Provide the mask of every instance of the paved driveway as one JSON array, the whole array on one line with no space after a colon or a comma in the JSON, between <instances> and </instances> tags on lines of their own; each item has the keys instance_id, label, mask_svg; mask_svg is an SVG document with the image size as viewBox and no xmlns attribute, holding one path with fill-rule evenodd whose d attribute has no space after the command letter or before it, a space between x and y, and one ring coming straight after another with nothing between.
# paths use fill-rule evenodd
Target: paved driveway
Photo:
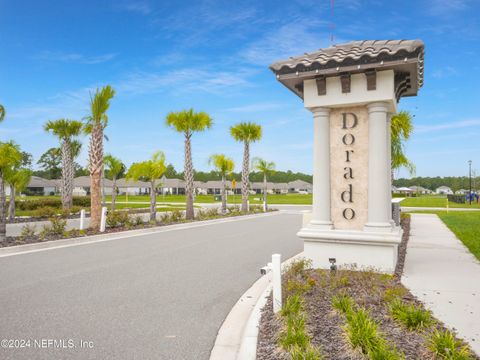
<instances>
[{"instance_id":1,"label":"paved driveway","mask_svg":"<svg viewBox=\"0 0 480 360\"><path fill-rule=\"evenodd\" d=\"M217 332L223 320L239 297L259 277L259 268L268 262L272 253L280 252L285 259L302 251L302 242L294 235L301 225L301 216L297 214L278 214L179 230L168 231L117 240L0 258L0 339L31 339L30 348L16 349L0 349L0 359L201 359L208 359ZM51 349L62 345L67 348ZM79 348L82 340L85 347Z\"/></svg>"}]
</instances>

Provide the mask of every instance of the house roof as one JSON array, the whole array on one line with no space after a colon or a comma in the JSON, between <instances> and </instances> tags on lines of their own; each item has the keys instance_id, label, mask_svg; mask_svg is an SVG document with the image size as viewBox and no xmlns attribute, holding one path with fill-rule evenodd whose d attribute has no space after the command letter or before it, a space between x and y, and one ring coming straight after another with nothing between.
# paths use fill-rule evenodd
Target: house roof
<instances>
[{"instance_id":1,"label":"house roof","mask_svg":"<svg viewBox=\"0 0 480 360\"><path fill-rule=\"evenodd\" d=\"M161 186L165 188L184 188L185 186L185 181L181 179L172 178L170 179L163 176L160 181Z\"/></svg>"},{"instance_id":2,"label":"house roof","mask_svg":"<svg viewBox=\"0 0 480 360\"><path fill-rule=\"evenodd\" d=\"M301 188L310 189L312 188L312 184L302 180L296 180L287 183L288 188L303 189Z\"/></svg>"},{"instance_id":3,"label":"house roof","mask_svg":"<svg viewBox=\"0 0 480 360\"><path fill-rule=\"evenodd\" d=\"M73 183L75 188L76 187L85 187L90 188L91 184L90 176L79 176L81 177L75 177ZM110 180L105 178L106 179L102 179L102 181L105 187L112 187L114 183ZM60 181L62 180L58 180L57 184L62 182Z\"/></svg>"},{"instance_id":4,"label":"house roof","mask_svg":"<svg viewBox=\"0 0 480 360\"><path fill-rule=\"evenodd\" d=\"M34 176L32 176L29 183L27 187L34 188L35 188L56 187L57 185L56 181L54 180L45 179L40 177Z\"/></svg>"},{"instance_id":5,"label":"house roof","mask_svg":"<svg viewBox=\"0 0 480 360\"><path fill-rule=\"evenodd\" d=\"M451 190L451 188L447 186L441 186L436 189L438 190Z\"/></svg>"},{"instance_id":6,"label":"house roof","mask_svg":"<svg viewBox=\"0 0 480 360\"><path fill-rule=\"evenodd\" d=\"M337 45L276 62L270 65L270 69L276 74L278 80L303 99L303 81L321 76L337 76L343 73L363 73L367 71L386 70L394 70L397 95L397 99L402 96L412 96L417 94L419 88L423 87L424 63L424 43L420 40L367 40L363 41L355 41Z\"/></svg>"},{"instance_id":7,"label":"house roof","mask_svg":"<svg viewBox=\"0 0 480 360\"><path fill-rule=\"evenodd\" d=\"M125 178L120 179L116 180L116 186L119 188L149 188L150 186L151 185L147 182L141 181L128 180Z\"/></svg>"}]
</instances>

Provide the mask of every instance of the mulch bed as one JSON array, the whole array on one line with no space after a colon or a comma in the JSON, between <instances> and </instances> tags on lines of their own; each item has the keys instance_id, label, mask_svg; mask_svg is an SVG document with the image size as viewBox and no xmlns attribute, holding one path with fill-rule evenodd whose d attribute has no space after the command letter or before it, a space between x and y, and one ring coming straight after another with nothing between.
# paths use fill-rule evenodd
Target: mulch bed
<instances>
[{"instance_id":1,"label":"mulch bed","mask_svg":"<svg viewBox=\"0 0 480 360\"><path fill-rule=\"evenodd\" d=\"M434 359L433 355L428 351L426 336L422 335L422 331L428 334L435 329L441 330L446 329L442 323L436 322L429 328L424 330L410 331L392 319L390 315L388 305L384 298L385 290L399 287L403 293L401 300L423 306L399 281L402 274L409 234L410 219L405 217L402 221L404 235L399 250L398 264L394 276L384 275L366 271L342 270L332 273L328 270L307 270L305 276L315 280L315 286L304 295L307 318L307 327L312 337L311 343L319 348L325 359L338 360L348 360L367 359L358 351L351 348L343 329L347 320L332 307L332 297L340 293L345 293L351 296L359 306L366 308L379 325L379 329L385 338L395 346L397 350L405 355L405 359ZM271 296L262 312L257 347L257 360L283 360L289 359L289 354L277 345L279 333L283 326L282 319L273 314ZM286 274L283 280L285 285L287 279L290 275ZM284 285L284 297L288 291ZM480 359L475 356L471 359Z\"/></svg>"}]
</instances>

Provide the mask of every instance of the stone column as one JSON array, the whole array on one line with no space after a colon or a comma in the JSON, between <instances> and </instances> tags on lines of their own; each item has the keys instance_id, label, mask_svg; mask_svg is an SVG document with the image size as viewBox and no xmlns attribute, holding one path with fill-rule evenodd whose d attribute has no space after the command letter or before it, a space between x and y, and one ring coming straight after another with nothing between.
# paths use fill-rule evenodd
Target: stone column
<instances>
[{"instance_id":1,"label":"stone column","mask_svg":"<svg viewBox=\"0 0 480 360\"><path fill-rule=\"evenodd\" d=\"M369 117L369 148L368 189L368 220L365 226L365 231L391 231L392 225L390 221L391 217L391 202L389 194L390 182L391 181L389 173L390 161L389 156L390 152L389 147L389 140L387 134L386 128L388 124L387 116L388 108L388 103L384 102L376 102L368 105Z\"/></svg>"},{"instance_id":2,"label":"stone column","mask_svg":"<svg viewBox=\"0 0 480 360\"><path fill-rule=\"evenodd\" d=\"M321 107L309 108L312 111L314 120L314 130L313 159L314 163L313 170L313 194L312 217L310 224L314 227L319 228L332 229L331 212L331 200L330 177L330 123L329 119L330 109Z\"/></svg>"},{"instance_id":3,"label":"stone column","mask_svg":"<svg viewBox=\"0 0 480 360\"><path fill-rule=\"evenodd\" d=\"M390 209L392 209L392 183L393 181L391 161L392 161L391 144L391 129L390 131L391 123L391 119L393 114L389 112L388 114L387 112L387 121L386 132L387 140L388 158L387 171L389 180L389 185L386 190L387 190L387 197L390 205ZM389 222L393 225L391 226L395 226L395 223L392 216L392 211L390 211L389 216Z\"/></svg>"}]
</instances>

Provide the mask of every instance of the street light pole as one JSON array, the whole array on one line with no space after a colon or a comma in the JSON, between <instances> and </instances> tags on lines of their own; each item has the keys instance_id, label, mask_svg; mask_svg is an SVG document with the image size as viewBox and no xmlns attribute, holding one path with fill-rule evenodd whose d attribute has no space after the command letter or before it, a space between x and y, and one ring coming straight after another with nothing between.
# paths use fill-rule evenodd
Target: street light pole
<instances>
[{"instance_id":1,"label":"street light pole","mask_svg":"<svg viewBox=\"0 0 480 360\"><path fill-rule=\"evenodd\" d=\"M472 160L470 160L468 161L469 165L469 203L471 206L472 192L472 175L471 168Z\"/></svg>"}]
</instances>

